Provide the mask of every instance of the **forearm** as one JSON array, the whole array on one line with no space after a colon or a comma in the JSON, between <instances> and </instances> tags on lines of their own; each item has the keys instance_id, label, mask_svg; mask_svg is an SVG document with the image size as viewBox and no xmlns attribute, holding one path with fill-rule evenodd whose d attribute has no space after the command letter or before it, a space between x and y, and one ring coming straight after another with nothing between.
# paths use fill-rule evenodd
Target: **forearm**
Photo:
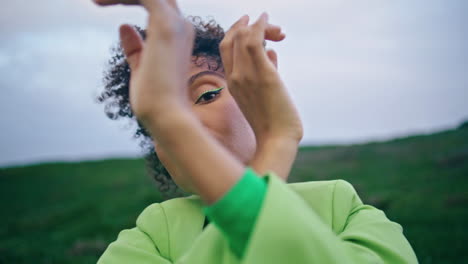
<instances>
[{"instance_id":1,"label":"forearm","mask_svg":"<svg viewBox=\"0 0 468 264\"><path fill-rule=\"evenodd\" d=\"M159 146L163 148L185 178L189 178L195 190L207 204L211 204L223 196L237 181L242 175L244 170L244 166L211 136L197 119L187 110L180 109L172 106L170 111L165 111L153 117L146 125L153 138L157 140Z\"/></svg>"},{"instance_id":2,"label":"forearm","mask_svg":"<svg viewBox=\"0 0 468 264\"><path fill-rule=\"evenodd\" d=\"M298 148L298 144L297 140L286 138L272 138L258 144L256 152L254 157L249 165L260 175L264 175L266 172L271 171L275 172L278 176L284 180L286 180L289 174L297 153Z\"/></svg>"}]
</instances>

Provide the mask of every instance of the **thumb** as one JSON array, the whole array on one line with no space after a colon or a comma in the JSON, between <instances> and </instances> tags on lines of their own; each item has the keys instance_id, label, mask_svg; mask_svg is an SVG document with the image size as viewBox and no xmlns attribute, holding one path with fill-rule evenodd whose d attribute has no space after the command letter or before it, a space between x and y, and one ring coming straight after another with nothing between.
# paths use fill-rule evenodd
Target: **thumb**
<instances>
[{"instance_id":1,"label":"thumb","mask_svg":"<svg viewBox=\"0 0 468 264\"><path fill-rule=\"evenodd\" d=\"M274 65L277 70L278 68L278 58L277 53L272 49L270 49L266 51L267 55L269 59Z\"/></svg>"},{"instance_id":2,"label":"thumb","mask_svg":"<svg viewBox=\"0 0 468 264\"><path fill-rule=\"evenodd\" d=\"M284 40L286 36L284 32L283 34L281 27L276 25L270 24L269 23L265 30L265 39L277 42Z\"/></svg>"},{"instance_id":3,"label":"thumb","mask_svg":"<svg viewBox=\"0 0 468 264\"><path fill-rule=\"evenodd\" d=\"M133 26L126 24L120 26L119 31L121 44L125 54L126 58L131 70L135 70L138 66L140 60L140 56L143 49L143 41L140 35Z\"/></svg>"}]
</instances>

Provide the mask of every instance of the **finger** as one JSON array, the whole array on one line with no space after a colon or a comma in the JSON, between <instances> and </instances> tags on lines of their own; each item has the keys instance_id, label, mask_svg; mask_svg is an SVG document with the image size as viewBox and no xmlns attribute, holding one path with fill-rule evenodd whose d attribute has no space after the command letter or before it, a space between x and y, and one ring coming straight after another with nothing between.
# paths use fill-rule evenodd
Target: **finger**
<instances>
[{"instance_id":1,"label":"finger","mask_svg":"<svg viewBox=\"0 0 468 264\"><path fill-rule=\"evenodd\" d=\"M271 25L268 22L268 14L265 12L260 15L260 16L257 20L252 26L251 24L252 32L252 41L255 41L259 43L264 41L266 36L267 30L269 30L270 35L275 35L276 37L280 31L281 33L281 29L277 26Z\"/></svg>"},{"instance_id":2,"label":"finger","mask_svg":"<svg viewBox=\"0 0 468 264\"><path fill-rule=\"evenodd\" d=\"M93 0L96 4L101 5L114 5L118 4L133 5L139 5L140 3L140 1L138 0Z\"/></svg>"},{"instance_id":3,"label":"finger","mask_svg":"<svg viewBox=\"0 0 468 264\"><path fill-rule=\"evenodd\" d=\"M247 15L245 15L243 16L231 26L226 35L228 37L233 35L236 30L245 26L248 25L249 19L251 18Z\"/></svg>"},{"instance_id":4,"label":"finger","mask_svg":"<svg viewBox=\"0 0 468 264\"><path fill-rule=\"evenodd\" d=\"M93 0L96 4L104 6L111 5L123 4L124 5L142 5L150 12L165 10L162 8L164 5L168 5L173 8L180 14L180 10L177 4L176 0Z\"/></svg>"},{"instance_id":5,"label":"finger","mask_svg":"<svg viewBox=\"0 0 468 264\"><path fill-rule=\"evenodd\" d=\"M251 27L251 34L249 38L246 43L244 43L247 51L252 58L255 63L260 65L263 63L269 61L267 56L263 45L265 38L265 33L268 26L268 15L265 11L259 18Z\"/></svg>"},{"instance_id":6,"label":"finger","mask_svg":"<svg viewBox=\"0 0 468 264\"><path fill-rule=\"evenodd\" d=\"M220 45L220 51L222 59L224 70L226 75L228 76L232 73L233 63L233 37L238 29L247 26L249 21L249 16L247 15L243 15L237 22L233 24L224 37Z\"/></svg>"},{"instance_id":7,"label":"finger","mask_svg":"<svg viewBox=\"0 0 468 264\"><path fill-rule=\"evenodd\" d=\"M168 7L170 7L175 10L178 14L180 14L180 10L177 4L176 0L140 0L139 2L147 9L151 16L152 15L167 15L167 11L169 11ZM126 1L135 1L133 0L123 0Z\"/></svg>"},{"instance_id":8,"label":"finger","mask_svg":"<svg viewBox=\"0 0 468 264\"><path fill-rule=\"evenodd\" d=\"M282 31L281 27L276 25L268 24L266 29L265 32L265 39L267 40L276 41L276 42L284 40L284 39L286 36Z\"/></svg>"},{"instance_id":9,"label":"finger","mask_svg":"<svg viewBox=\"0 0 468 264\"><path fill-rule=\"evenodd\" d=\"M278 68L278 58L277 53L272 49L270 49L266 51L267 55L269 59L274 65L277 70Z\"/></svg>"},{"instance_id":10,"label":"finger","mask_svg":"<svg viewBox=\"0 0 468 264\"><path fill-rule=\"evenodd\" d=\"M251 26L238 29L235 36L233 38L233 59L231 79L238 79L242 80L245 76L254 74L256 70L254 67L254 60L248 50L251 44L250 43L252 27ZM261 47L263 48L263 43L260 43Z\"/></svg>"},{"instance_id":11,"label":"finger","mask_svg":"<svg viewBox=\"0 0 468 264\"><path fill-rule=\"evenodd\" d=\"M179 8L176 0L167 0L169 5L172 6L180 15L180 8Z\"/></svg>"},{"instance_id":12,"label":"finger","mask_svg":"<svg viewBox=\"0 0 468 264\"><path fill-rule=\"evenodd\" d=\"M128 63L132 71L136 70L138 66L140 58L141 52L143 49L143 41L139 33L135 30L133 26L126 24L120 26L119 31L121 44Z\"/></svg>"}]
</instances>

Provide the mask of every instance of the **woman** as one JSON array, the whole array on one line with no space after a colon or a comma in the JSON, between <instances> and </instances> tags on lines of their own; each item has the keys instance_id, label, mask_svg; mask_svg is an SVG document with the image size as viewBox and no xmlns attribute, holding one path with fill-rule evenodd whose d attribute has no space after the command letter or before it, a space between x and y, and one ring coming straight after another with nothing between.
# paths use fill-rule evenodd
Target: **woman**
<instances>
[{"instance_id":1,"label":"woman","mask_svg":"<svg viewBox=\"0 0 468 264\"><path fill-rule=\"evenodd\" d=\"M127 24L120 27L121 43L132 77L115 78L127 66L121 65L111 70L108 88L102 99L117 98L117 104L125 103L125 93L118 90L129 80L128 98L131 109L123 108L118 114L136 117L143 128L139 133L150 137L157 155L175 183L185 191L196 194L189 197L173 199L147 207L138 218L135 228L122 231L115 242L111 243L97 263L274 263L417 263L416 258L399 225L388 220L382 211L362 203L351 185L343 181L312 182L295 184L285 184L303 134L300 118L277 72L277 56L274 50L264 50L264 40L280 41L286 38L279 27L268 23L268 15L264 12L256 22L249 26L249 16L244 16L235 23L226 34L221 36L213 25L196 26L182 17L175 0L94 0L100 5L125 4L142 4L150 14L144 43L139 31ZM218 44L220 49L210 53L207 48Z\"/></svg>"}]
</instances>

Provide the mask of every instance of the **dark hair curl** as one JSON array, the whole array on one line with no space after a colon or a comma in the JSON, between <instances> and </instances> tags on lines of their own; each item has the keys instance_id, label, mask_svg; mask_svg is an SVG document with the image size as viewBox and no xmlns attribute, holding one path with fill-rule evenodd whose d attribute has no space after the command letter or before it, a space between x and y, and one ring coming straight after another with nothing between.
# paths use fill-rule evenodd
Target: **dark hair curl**
<instances>
[{"instance_id":1,"label":"dark hair curl","mask_svg":"<svg viewBox=\"0 0 468 264\"><path fill-rule=\"evenodd\" d=\"M144 157L148 174L154 178L164 199L185 195L185 193L177 187L166 169L161 162L155 151L152 139L149 133L137 119L132 112L129 100L129 85L131 74L129 66L125 58L121 43L119 43L111 49L112 56L104 73L104 89L96 98L96 102L105 104L104 110L108 118L115 120L123 118L128 119L133 123L138 124L133 137L140 140L139 145L144 153ZM218 71L219 70L224 71L219 50L219 45L224 37L225 33L221 26L211 17L206 23L200 16L189 16L185 18L193 24L195 31L195 37L192 55L194 63L199 66L204 63L209 62L208 67L212 70ZM134 26L144 40L146 37L146 31L137 26Z\"/></svg>"}]
</instances>

